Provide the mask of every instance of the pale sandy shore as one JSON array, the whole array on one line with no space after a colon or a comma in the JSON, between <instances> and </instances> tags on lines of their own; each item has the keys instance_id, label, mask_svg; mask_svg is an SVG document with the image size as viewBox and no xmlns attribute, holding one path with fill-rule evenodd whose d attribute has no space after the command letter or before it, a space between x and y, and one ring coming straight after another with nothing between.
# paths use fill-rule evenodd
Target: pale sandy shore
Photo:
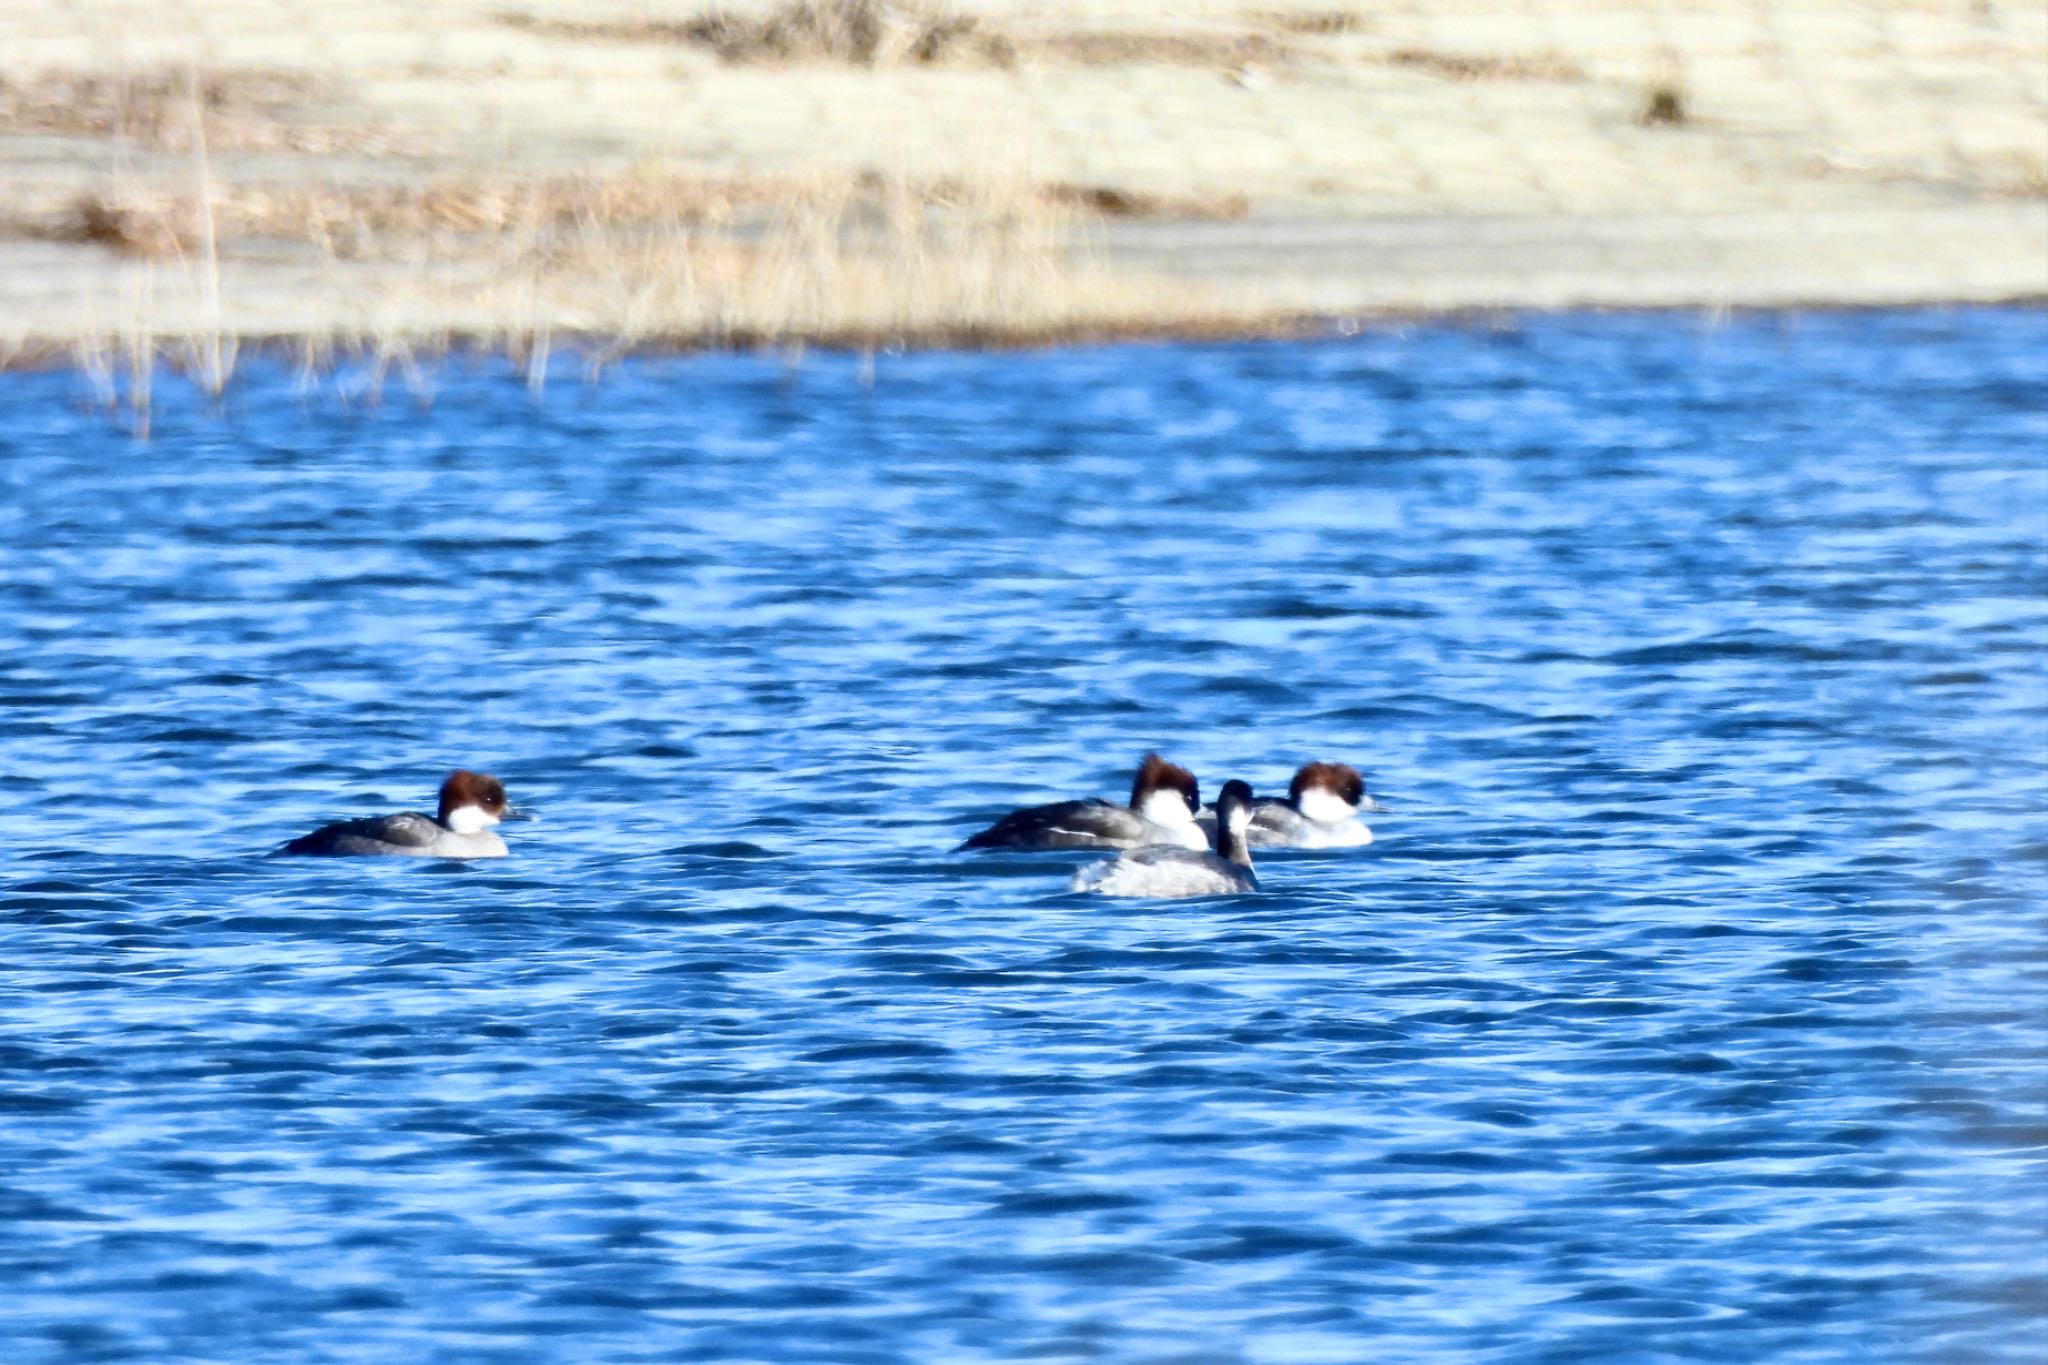
<instances>
[{"instance_id":1,"label":"pale sandy shore","mask_svg":"<svg viewBox=\"0 0 2048 1365\"><path fill-rule=\"evenodd\" d=\"M344 6L285 0L0 0L0 356L85 358L221 339L406 351L464 340L519 347L548 336L618 346L793 340L1009 342L1153 332L1260 332L1326 319L1468 309L1853 305L2048 298L2048 12L1993 0L1809 0L1793 8L1723 0L1626 7L1591 3L1084 3L1080 0L698 4L665 0L364 0Z\"/></svg>"}]
</instances>

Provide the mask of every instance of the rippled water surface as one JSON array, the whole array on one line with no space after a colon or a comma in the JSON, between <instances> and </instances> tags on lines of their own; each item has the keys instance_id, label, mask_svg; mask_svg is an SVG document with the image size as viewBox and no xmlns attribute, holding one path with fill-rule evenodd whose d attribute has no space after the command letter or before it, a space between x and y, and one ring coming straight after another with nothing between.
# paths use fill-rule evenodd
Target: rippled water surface
<instances>
[{"instance_id":1,"label":"rippled water surface","mask_svg":"<svg viewBox=\"0 0 2048 1365\"><path fill-rule=\"evenodd\" d=\"M215 416L161 383L152 441L131 442L73 374L0 375L0 1349L6 1361L1432 1361L2040 1359L2048 1280L2048 939L2043 939L2048 313L1977 311L1752 319L1561 318L1289 344L1123 347L1038 354L646 360L533 397L505 365L449 363L424 406L394 383L374 407L347 374L308 393L259 364ZM1370 850L1264 856L1265 895L1180 903L1102 902L1063 891L1074 856L953 855L958 840L1013 804L1120 790L1147 747L1272 792L1307 758L1354 761L1389 807ZM499 864L266 859L267 849L329 817L420 806L456 764L489 768L541 814Z\"/></svg>"}]
</instances>

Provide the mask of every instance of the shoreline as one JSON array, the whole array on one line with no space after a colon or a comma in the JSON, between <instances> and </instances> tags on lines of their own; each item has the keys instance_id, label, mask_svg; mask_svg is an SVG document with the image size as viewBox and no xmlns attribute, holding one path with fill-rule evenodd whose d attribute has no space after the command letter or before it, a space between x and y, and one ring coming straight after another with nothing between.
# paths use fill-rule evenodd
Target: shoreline
<instances>
[{"instance_id":1,"label":"shoreline","mask_svg":"<svg viewBox=\"0 0 2048 1365\"><path fill-rule=\"evenodd\" d=\"M437 316L407 321L311 320L300 326L250 325L235 301L242 295L289 295L306 279L302 267L224 263L219 318L208 319L201 279L155 262L138 267L159 275L146 319L131 297L128 311L74 288L67 308L55 285L16 319L40 314L48 329L0 335L0 370L60 368L144 348L162 356L206 345L270 352L399 360L456 353L522 356L540 345L601 357L802 348L855 352L906 349L1000 350L1132 342L1292 339L1366 328L1544 313L1751 313L1880 310L1917 307L2048 306L2048 244L2038 267L2025 248L2048 241L2048 205L2019 204L1942 210L1907 217L1885 253L1896 261L1937 236L1954 269L1873 272L1866 254L1842 256L1839 270L1805 258L1829 242L1810 216L1733 215L1720 219L1412 221L1408 222L1148 222L1110 226L1092 268L1167 291L1177 270L1211 281L1223 273L1243 291L1234 299L1208 302L1192 291L1158 312L1120 306L1097 315L756 325L737 320L713 326L610 325L603 319L578 323L553 312L462 321ZM6 269L20 244L0 242L0 275L19 281L59 278L30 264ZM1488 269L1503 241L1520 243L1522 264L1511 280ZM1598 229L1607 261L1634 260L1638 269L1589 269L1582 258ZM1243 259L1284 252L1290 271L1237 272ZM1778 258L1776 268L1760 269L1758 242ZM1371 273L1344 264L1371 254ZM1732 270L1729 257L1743 248L1751 252ZM1871 220L1858 217L1848 227L1863 232ZM132 277L137 263L116 261Z\"/></svg>"},{"instance_id":2,"label":"shoreline","mask_svg":"<svg viewBox=\"0 0 2048 1365\"><path fill-rule=\"evenodd\" d=\"M592 379L622 361L750 354L799 358L814 351L848 360L944 352L996 354L1093 347L1284 343L1352 338L1376 331L1415 328L1512 330L1524 320L1569 317L1697 318L1709 329L1744 320L1913 312L1969 312L1985 310L2048 310L2048 292L1999 298L1886 301L1797 300L1763 303L1618 303L1553 306L1473 305L1442 309L1385 310L1341 315L1288 315L1252 322L1234 320L1209 326L1183 323L1073 329L1043 336L922 334L646 336L624 346L607 334L555 331L540 344L508 341L499 334L445 334L431 350L414 345L397 352L294 333L224 337L236 352L236 367L254 361L322 376L348 365L377 365L388 375L404 365L498 362L519 366L579 358ZM67 340L0 354L0 375L85 372L75 342ZM158 371L197 384L194 365L161 339L152 353ZM126 374L125 356L108 372Z\"/></svg>"},{"instance_id":3,"label":"shoreline","mask_svg":"<svg viewBox=\"0 0 2048 1365\"><path fill-rule=\"evenodd\" d=\"M641 1L628 12L540 1L436 0L421 8L369 0L341 15L268 0L83 0L64 9L0 0L16 41L0 61L0 264L0 366L270 345L401 357L464 347L512 353L574 337L598 353L816 346L1014 347L1110 340L1309 334L1335 323L1540 310L1878 307L2048 300L2048 36L2027 7L1998 0L1936 0L1895 15L1872 0L1817 0L1793 21L1767 21L1747 0L1708 0L1622 12L1569 5L1445 6L1047 0Z\"/></svg>"}]
</instances>

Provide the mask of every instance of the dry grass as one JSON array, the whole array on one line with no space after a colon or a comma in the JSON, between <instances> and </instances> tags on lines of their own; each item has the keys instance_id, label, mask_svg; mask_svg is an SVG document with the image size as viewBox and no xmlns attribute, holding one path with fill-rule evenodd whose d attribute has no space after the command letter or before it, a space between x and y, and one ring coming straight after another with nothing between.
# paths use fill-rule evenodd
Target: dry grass
<instances>
[{"instance_id":1,"label":"dry grass","mask_svg":"<svg viewBox=\"0 0 2048 1365\"><path fill-rule=\"evenodd\" d=\"M696 334L719 339L775 339L803 335L822 336L928 325L942 310L940 298L957 299L967 307L943 310L969 327L999 314L1003 301L1029 298L1033 277L1052 272L1052 225L1013 217L976 220L966 213L943 225L932 220L930 206L910 191L883 207L881 220L844 186L822 184L778 207L761 239L747 242L686 232L625 234L585 228L520 244L507 274L543 302L547 314L574 324L594 324L607 317L624 345L653 335Z\"/></svg>"},{"instance_id":2,"label":"dry grass","mask_svg":"<svg viewBox=\"0 0 2048 1365\"><path fill-rule=\"evenodd\" d=\"M1643 127L1680 127L1691 121L1689 102L1683 84L1675 78L1659 78L1646 86L1635 121Z\"/></svg>"},{"instance_id":3,"label":"dry grass","mask_svg":"<svg viewBox=\"0 0 2048 1365\"><path fill-rule=\"evenodd\" d=\"M116 172L48 203L26 195L0 207L0 232L99 246L120 258L118 319L79 341L74 359L146 431L152 374L167 362L213 394L232 381L239 337L222 320L238 315L234 260L257 247L273 260L282 246L326 283L323 329L300 339L306 356L371 355L374 374L416 372L424 359L462 340L524 356L536 377L564 337L598 359L640 346L903 342L1005 345L1099 336L1239 330L1261 311L1223 293L1109 269L1092 249L1091 224L1104 217L1236 218L1250 210L1242 193L1174 197L994 170L971 181L854 174L739 176L637 173L362 184L305 176L255 183L213 173L214 151L335 151L352 144L308 118L334 92L286 72L150 70L121 76L57 74L0 89L8 124L191 154L192 176ZM846 2L789 5L744 22L717 14L672 25L512 22L553 37L703 43L728 61L937 62L1008 63L1017 50L1008 36L933 7ZM1093 32L1037 38L1033 52L1089 65L1141 61L1225 65L1282 53L1276 39L1256 34Z\"/></svg>"},{"instance_id":4,"label":"dry grass","mask_svg":"<svg viewBox=\"0 0 2048 1365\"><path fill-rule=\"evenodd\" d=\"M1132 325L1171 305L1192 312L1188 292L1112 276L1086 251L1075 210L1025 179L994 179L942 187L868 177L822 178L790 186L745 234L686 223L622 225L589 218L538 220L497 242L484 311L530 319L522 330L531 335L603 336L612 351L648 344L746 344L774 342L870 345L900 339L988 344L1026 342ZM509 334L492 340L517 346L522 340Z\"/></svg>"},{"instance_id":5,"label":"dry grass","mask_svg":"<svg viewBox=\"0 0 2048 1365\"><path fill-rule=\"evenodd\" d=\"M545 177L531 182L437 182L349 187L330 184L216 187L210 209L222 238L307 242L342 259L375 258L411 249L416 244L505 232L533 224L560 225L589 219L612 227L652 223L733 224L787 194L787 184L772 179L629 175ZM189 194L127 183L100 188L44 210L18 209L0 224L18 235L107 246L138 256L174 256L196 246L196 222Z\"/></svg>"},{"instance_id":6,"label":"dry grass","mask_svg":"<svg viewBox=\"0 0 2048 1365\"><path fill-rule=\"evenodd\" d=\"M101 71L52 71L30 80L0 80L0 130L112 139L156 150L184 153L193 150L201 121L192 117L195 97L203 118L206 140L215 152L379 153L400 150L399 141L389 130L371 125L322 123L307 118L308 108L337 95L329 85L298 72L250 69L205 70L159 67L120 73Z\"/></svg>"},{"instance_id":7,"label":"dry grass","mask_svg":"<svg viewBox=\"0 0 2048 1365\"><path fill-rule=\"evenodd\" d=\"M1255 12L1248 16L1251 20L1281 32L1319 37L1339 36L1367 31L1372 25L1366 15L1352 8L1307 11L1292 10Z\"/></svg>"},{"instance_id":8,"label":"dry grass","mask_svg":"<svg viewBox=\"0 0 2048 1365\"><path fill-rule=\"evenodd\" d=\"M792 0L757 18L740 19L718 11L700 22L709 29L705 41L726 61L836 61L867 65L960 60L1007 66L1017 57L1010 39L976 17L959 14L939 6L874 0Z\"/></svg>"},{"instance_id":9,"label":"dry grass","mask_svg":"<svg viewBox=\"0 0 2048 1365\"><path fill-rule=\"evenodd\" d=\"M1442 51L1433 49L1401 48L1388 54L1387 60L1395 65L1419 70L1444 79L1460 82L1498 81L1534 81L1576 82L1586 80L1585 70L1569 59L1554 53L1513 56Z\"/></svg>"},{"instance_id":10,"label":"dry grass","mask_svg":"<svg viewBox=\"0 0 2048 1365\"><path fill-rule=\"evenodd\" d=\"M817 200L826 181L816 178L631 173L548 177L525 183L468 182L348 187L332 185L214 186L206 209L221 240L305 242L341 260L389 258L493 235L588 229L615 233L652 229L697 229L702 234L758 235L794 205ZM104 187L55 205L0 214L0 233L98 246L146 259L185 256L201 247L202 219L189 192L129 185ZM1105 217L1231 220L1248 214L1251 204L1243 193L1177 197L1143 193L1110 185L1018 180L1010 191L1016 198ZM840 178L833 192L852 217L885 218L906 195L938 208L986 199L986 190L951 178L914 182L868 174Z\"/></svg>"},{"instance_id":11,"label":"dry grass","mask_svg":"<svg viewBox=\"0 0 2048 1365\"><path fill-rule=\"evenodd\" d=\"M1044 186L1040 192L1054 202L1079 207L1108 218L1170 218L1182 220L1232 220L1244 218L1250 211L1250 199L1240 191L1200 197L1168 196L1143 193L1113 186L1062 182Z\"/></svg>"},{"instance_id":12,"label":"dry grass","mask_svg":"<svg viewBox=\"0 0 2048 1365\"><path fill-rule=\"evenodd\" d=\"M425 359L461 343L521 357L537 381L551 352L571 341L593 369L632 349L816 343L857 347L908 344L1021 345L1094 336L1157 334L1163 318L1192 333L1240 330L1258 311L1227 295L1107 269L1089 246L1089 198L1018 175L936 184L871 176L750 183L717 196L695 181L557 181L484 199L481 191L406 204L388 238L362 226L371 247L353 259L326 252L334 293L364 300L347 325L300 340L308 356L371 356L374 373L416 371ZM182 304L183 324L150 317L156 266L141 262L149 294L124 306L120 325L80 342L72 359L122 393L132 427L147 428L148 371L165 358L207 392L220 392L234 373L237 340L218 325L234 294L206 245L203 173L191 198L155 207L166 230L181 222L200 239L188 247L182 234L163 302ZM411 231L414 213L457 216L469 227L423 237ZM223 195L210 219L217 228L235 221L236 197Z\"/></svg>"},{"instance_id":13,"label":"dry grass","mask_svg":"<svg viewBox=\"0 0 2048 1365\"><path fill-rule=\"evenodd\" d=\"M226 328L216 216L214 175L207 132L209 87L195 69L186 74L182 106L165 91L157 102L164 130L183 123L185 144L190 149L193 251L178 253L181 280L196 305L191 324L181 332L168 356L203 393L216 400L223 394L236 368L241 340ZM110 409L123 400L132 431L146 439L150 428L154 376L160 359L166 358L166 342L152 318L157 279L153 262L139 274L122 278L121 321L111 339L89 336L79 340L74 357ZM87 213L84 226L101 233L118 232L117 221ZM116 356L125 361L125 385L118 374Z\"/></svg>"},{"instance_id":14,"label":"dry grass","mask_svg":"<svg viewBox=\"0 0 2048 1365\"><path fill-rule=\"evenodd\" d=\"M572 40L680 44L704 47L731 63L835 63L879 67L908 63L946 63L1006 67L1029 61L1087 68L1146 64L1227 69L1278 65L1315 55L1297 39L1329 38L1364 32L1370 27L1367 15L1351 9L1246 12L1239 27L1003 29L987 18L911 0L789 0L762 13L737 14L716 8L686 19L561 20L508 11L499 21L527 32ZM1401 47L1384 60L1452 80L1580 81L1586 72L1557 53L1506 56Z\"/></svg>"},{"instance_id":15,"label":"dry grass","mask_svg":"<svg viewBox=\"0 0 2048 1365\"><path fill-rule=\"evenodd\" d=\"M1695 121L1695 111L1688 85L1684 59L1676 49L1667 48L1659 55L1654 72L1645 82L1640 93L1634 121L1643 128L1681 128Z\"/></svg>"},{"instance_id":16,"label":"dry grass","mask_svg":"<svg viewBox=\"0 0 2048 1365\"><path fill-rule=\"evenodd\" d=\"M958 61L1004 66L1014 63L1017 51L1008 37L981 19L933 5L894 0L790 0L763 14L735 14L719 8L685 20L644 19L605 21L543 19L516 11L499 15L501 23L529 32L572 39L630 42L680 43L710 48L725 62L836 62L867 66Z\"/></svg>"},{"instance_id":17,"label":"dry grass","mask_svg":"<svg viewBox=\"0 0 2048 1365\"><path fill-rule=\"evenodd\" d=\"M791 0L762 14L735 14L718 8L684 20L637 19L610 21L545 19L521 12L500 13L498 21L526 32L565 39L694 45L707 48L731 63L829 62L875 67L912 63L1010 67L1024 61L1084 66L1149 64L1229 67L1251 62L1270 63L1300 55L1292 44L1270 33L1244 30L1142 29L1004 30L985 17L960 13L939 5L898 0ZM1351 31L1350 16L1308 16L1306 26L1293 27L1268 17L1268 25L1285 33L1328 34Z\"/></svg>"},{"instance_id":18,"label":"dry grass","mask_svg":"<svg viewBox=\"0 0 2048 1365\"><path fill-rule=\"evenodd\" d=\"M1033 43L1030 50L1076 66L1116 66L1140 64L1226 68L1251 63L1274 64L1300 56L1298 50L1288 42L1264 33L1236 31L1079 30L1042 36Z\"/></svg>"}]
</instances>

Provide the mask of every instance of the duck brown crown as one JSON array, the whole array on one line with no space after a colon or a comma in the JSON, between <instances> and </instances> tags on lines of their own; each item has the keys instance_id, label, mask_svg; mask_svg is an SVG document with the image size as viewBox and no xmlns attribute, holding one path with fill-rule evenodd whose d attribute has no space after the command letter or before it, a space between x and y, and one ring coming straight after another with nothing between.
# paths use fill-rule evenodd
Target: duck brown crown
<instances>
[{"instance_id":1,"label":"duck brown crown","mask_svg":"<svg viewBox=\"0 0 2048 1365\"><path fill-rule=\"evenodd\" d=\"M503 784L493 776L468 770L458 770L447 778L440 789L438 815L444 823L454 810L467 806L475 806L491 814L497 814L505 808L507 801Z\"/></svg>"},{"instance_id":2,"label":"duck brown crown","mask_svg":"<svg viewBox=\"0 0 2048 1365\"><path fill-rule=\"evenodd\" d=\"M1129 806L1135 809L1142 805L1145 797L1153 791L1167 789L1179 791L1187 801L1191 813L1200 807L1199 787L1193 774L1188 770L1164 759L1156 753L1148 752L1141 761L1134 778Z\"/></svg>"},{"instance_id":3,"label":"duck brown crown","mask_svg":"<svg viewBox=\"0 0 2048 1365\"><path fill-rule=\"evenodd\" d=\"M1365 795L1363 779L1356 769L1348 765L1326 762L1314 762L1301 767L1294 776L1289 789L1289 800L1297 805L1303 794L1312 789L1320 788L1331 792L1352 806L1360 805Z\"/></svg>"}]
</instances>

